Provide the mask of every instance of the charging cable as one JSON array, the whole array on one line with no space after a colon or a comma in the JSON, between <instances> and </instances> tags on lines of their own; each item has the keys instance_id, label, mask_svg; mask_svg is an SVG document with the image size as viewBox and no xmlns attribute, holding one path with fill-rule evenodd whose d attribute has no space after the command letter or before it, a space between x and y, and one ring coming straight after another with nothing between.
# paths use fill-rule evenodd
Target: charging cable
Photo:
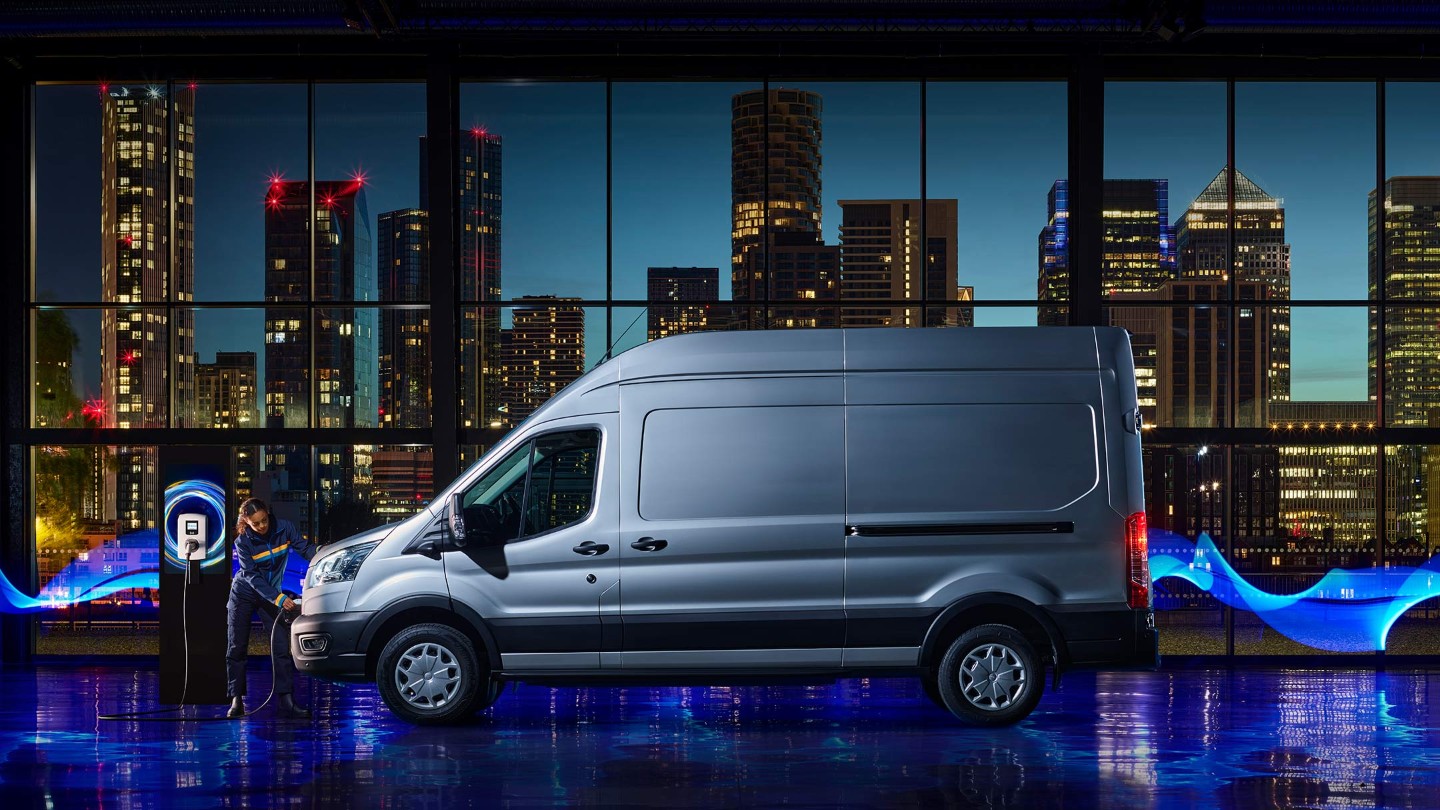
<instances>
[{"instance_id":1,"label":"charging cable","mask_svg":"<svg viewBox=\"0 0 1440 810\"><path fill-rule=\"evenodd\" d=\"M172 714L185 708L185 699L188 695L188 668L189 660L188 637L188 586L182 590L182 635L185 646L185 674L182 688L181 705L137 712L98 715L97 719L109 721L130 720L136 722L228 722L247 718L261 711L275 696L275 678L272 665L272 674L270 690L263 702L254 709L234 717L226 716L193 717L185 716L153 716ZM277 633L282 622L289 624L290 620L286 618L283 608L273 620L270 636L270 643L272 651L277 641ZM187 566L198 567L198 561L191 560ZM187 569L187 585L191 580Z\"/></svg>"}]
</instances>

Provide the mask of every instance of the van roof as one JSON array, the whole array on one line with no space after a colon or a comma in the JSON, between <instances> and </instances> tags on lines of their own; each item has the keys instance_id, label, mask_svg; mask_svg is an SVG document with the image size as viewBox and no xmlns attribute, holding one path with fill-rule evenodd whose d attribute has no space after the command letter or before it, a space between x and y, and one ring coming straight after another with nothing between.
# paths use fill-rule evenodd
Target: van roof
<instances>
[{"instance_id":1,"label":"van roof","mask_svg":"<svg viewBox=\"0 0 1440 810\"><path fill-rule=\"evenodd\" d=\"M644 344L616 356L620 382L656 377L758 373L762 374L964 369L973 370L1096 370L1116 354L1109 350L1116 340L1127 339L1124 329L1087 327L986 327L982 328L889 328L769 330L697 333L674 336Z\"/></svg>"},{"instance_id":2,"label":"van roof","mask_svg":"<svg viewBox=\"0 0 1440 810\"><path fill-rule=\"evenodd\" d=\"M1121 376L1133 376L1128 332L1114 327L984 327L980 328L892 328L767 330L695 333L668 337L636 346L595 367L545 403L526 420L542 421L562 416L614 409L599 399L615 384L639 380L722 375L887 371L970 370L1095 370L1102 367L1124 372Z\"/></svg>"}]
</instances>

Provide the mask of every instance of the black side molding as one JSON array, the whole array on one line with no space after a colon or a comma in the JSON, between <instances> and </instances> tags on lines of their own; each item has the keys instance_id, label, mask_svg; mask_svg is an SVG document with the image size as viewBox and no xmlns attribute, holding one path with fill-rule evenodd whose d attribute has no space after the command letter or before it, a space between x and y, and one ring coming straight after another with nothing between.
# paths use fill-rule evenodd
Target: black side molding
<instances>
[{"instance_id":1,"label":"black side molding","mask_svg":"<svg viewBox=\"0 0 1440 810\"><path fill-rule=\"evenodd\" d=\"M1045 523L983 523L884 525L851 525L846 527L846 536L876 537L1014 534L1074 534L1074 523L1068 521Z\"/></svg>"}]
</instances>

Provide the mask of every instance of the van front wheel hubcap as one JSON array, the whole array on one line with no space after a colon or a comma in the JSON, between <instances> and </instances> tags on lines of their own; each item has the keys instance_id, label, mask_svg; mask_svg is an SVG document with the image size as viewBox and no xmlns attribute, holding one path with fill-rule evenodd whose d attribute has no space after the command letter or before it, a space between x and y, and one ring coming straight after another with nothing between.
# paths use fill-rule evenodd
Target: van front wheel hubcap
<instances>
[{"instance_id":1,"label":"van front wheel hubcap","mask_svg":"<svg viewBox=\"0 0 1440 810\"><path fill-rule=\"evenodd\" d=\"M448 648L436 643L429 642L412 645L397 661L394 672L395 685L403 699L414 707L425 709L437 709L449 704L455 697L461 683L462 673L458 660Z\"/></svg>"},{"instance_id":2,"label":"van front wheel hubcap","mask_svg":"<svg viewBox=\"0 0 1440 810\"><path fill-rule=\"evenodd\" d=\"M1014 650L1002 644L992 643L978 646L967 654L960 665L958 677L961 694L973 705L985 711L998 711L1013 705L1024 690L1027 682L1027 672L1023 662Z\"/></svg>"}]
</instances>

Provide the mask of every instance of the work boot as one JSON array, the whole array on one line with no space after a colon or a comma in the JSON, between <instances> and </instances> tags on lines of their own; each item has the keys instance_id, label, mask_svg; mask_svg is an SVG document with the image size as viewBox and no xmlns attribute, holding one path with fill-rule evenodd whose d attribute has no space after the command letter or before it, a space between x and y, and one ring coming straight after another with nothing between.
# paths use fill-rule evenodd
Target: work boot
<instances>
[{"instance_id":1,"label":"work boot","mask_svg":"<svg viewBox=\"0 0 1440 810\"><path fill-rule=\"evenodd\" d=\"M300 720L309 720L312 714L305 708L295 703L291 694L281 694L279 698L277 713L281 717Z\"/></svg>"},{"instance_id":2,"label":"work boot","mask_svg":"<svg viewBox=\"0 0 1440 810\"><path fill-rule=\"evenodd\" d=\"M227 718L237 718L245 715L246 710L242 696L234 696L229 709L227 712Z\"/></svg>"}]
</instances>

